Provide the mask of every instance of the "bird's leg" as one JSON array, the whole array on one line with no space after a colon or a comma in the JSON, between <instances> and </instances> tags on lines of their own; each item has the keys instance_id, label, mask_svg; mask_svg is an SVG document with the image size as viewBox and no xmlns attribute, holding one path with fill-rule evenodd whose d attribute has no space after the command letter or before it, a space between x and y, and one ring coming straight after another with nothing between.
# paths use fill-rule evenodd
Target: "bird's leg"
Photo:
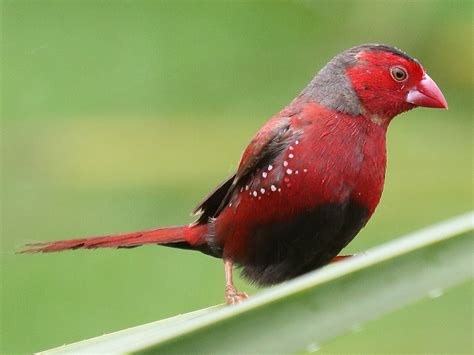
<instances>
[{"instance_id":1,"label":"bird's leg","mask_svg":"<svg viewBox=\"0 0 474 355\"><path fill-rule=\"evenodd\" d=\"M238 292L235 288L233 284L232 277L232 261L228 259L224 259L225 272L226 282L225 295L227 304L237 304L248 298L248 295L244 292Z\"/></svg>"},{"instance_id":2,"label":"bird's leg","mask_svg":"<svg viewBox=\"0 0 474 355\"><path fill-rule=\"evenodd\" d=\"M354 255L350 254L352 255L339 255L333 258L330 263L334 263L340 261L341 261L354 256Z\"/></svg>"}]
</instances>

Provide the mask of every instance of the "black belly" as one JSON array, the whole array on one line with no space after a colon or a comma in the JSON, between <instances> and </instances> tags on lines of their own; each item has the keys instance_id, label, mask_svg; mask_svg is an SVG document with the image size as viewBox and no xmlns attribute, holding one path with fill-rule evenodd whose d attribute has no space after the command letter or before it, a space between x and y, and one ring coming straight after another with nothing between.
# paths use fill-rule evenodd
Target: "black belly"
<instances>
[{"instance_id":1,"label":"black belly","mask_svg":"<svg viewBox=\"0 0 474 355\"><path fill-rule=\"evenodd\" d=\"M303 274L328 264L357 234L367 221L368 212L366 208L352 201L347 201L346 203L332 204L325 204L282 223L275 223L258 226L249 237L248 252L244 260L236 260L242 269L242 275L252 282L262 285L276 284Z\"/></svg>"}]
</instances>

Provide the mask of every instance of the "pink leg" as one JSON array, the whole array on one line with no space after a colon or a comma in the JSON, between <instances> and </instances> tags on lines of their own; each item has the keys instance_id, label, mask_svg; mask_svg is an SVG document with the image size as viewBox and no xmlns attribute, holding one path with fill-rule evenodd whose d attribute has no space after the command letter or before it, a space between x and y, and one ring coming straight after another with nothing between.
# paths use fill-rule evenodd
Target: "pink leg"
<instances>
[{"instance_id":1,"label":"pink leg","mask_svg":"<svg viewBox=\"0 0 474 355\"><path fill-rule=\"evenodd\" d=\"M232 261L228 259L224 259L225 272L226 282L225 295L227 304L237 304L248 298L248 295L244 292L238 292L235 288L232 281Z\"/></svg>"}]
</instances>

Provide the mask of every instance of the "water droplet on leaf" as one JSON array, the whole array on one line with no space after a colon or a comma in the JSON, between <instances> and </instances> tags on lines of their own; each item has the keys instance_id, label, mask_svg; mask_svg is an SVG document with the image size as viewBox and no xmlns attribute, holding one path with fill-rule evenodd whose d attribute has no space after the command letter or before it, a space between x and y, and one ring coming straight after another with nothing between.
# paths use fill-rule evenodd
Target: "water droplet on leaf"
<instances>
[{"instance_id":1,"label":"water droplet on leaf","mask_svg":"<svg viewBox=\"0 0 474 355\"><path fill-rule=\"evenodd\" d=\"M437 298L443 295L444 291L440 288L436 288L429 291L428 296L433 299Z\"/></svg>"},{"instance_id":2,"label":"water droplet on leaf","mask_svg":"<svg viewBox=\"0 0 474 355\"><path fill-rule=\"evenodd\" d=\"M321 349L320 348L319 344L315 343L313 343L309 344L306 348L306 351L311 353L314 352L316 352Z\"/></svg>"}]
</instances>

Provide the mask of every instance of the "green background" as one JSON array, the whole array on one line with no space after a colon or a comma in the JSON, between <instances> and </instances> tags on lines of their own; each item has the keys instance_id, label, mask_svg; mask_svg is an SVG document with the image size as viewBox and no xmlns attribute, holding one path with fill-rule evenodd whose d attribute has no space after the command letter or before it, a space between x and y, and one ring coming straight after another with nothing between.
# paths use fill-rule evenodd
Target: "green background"
<instances>
[{"instance_id":1,"label":"green background","mask_svg":"<svg viewBox=\"0 0 474 355\"><path fill-rule=\"evenodd\" d=\"M192 222L189 212L205 194L235 169L241 152L257 129L292 99L334 54L360 43L377 42L395 45L417 58L442 89L450 105L449 111L418 109L395 119L388 132L388 169L383 201L370 222L345 252L362 251L413 230L473 208L472 173L472 86L472 3L468 1L299 1L295 2L97 1L2 1L1 108L2 123L1 308L0 353L34 352L223 302L223 262L194 252L152 246L126 250L81 251L44 255L14 255L24 243L137 230ZM472 282L446 291L441 298L426 299L321 345L320 353L469 353L473 351ZM259 291L240 279L237 286L254 293Z\"/></svg>"}]
</instances>

